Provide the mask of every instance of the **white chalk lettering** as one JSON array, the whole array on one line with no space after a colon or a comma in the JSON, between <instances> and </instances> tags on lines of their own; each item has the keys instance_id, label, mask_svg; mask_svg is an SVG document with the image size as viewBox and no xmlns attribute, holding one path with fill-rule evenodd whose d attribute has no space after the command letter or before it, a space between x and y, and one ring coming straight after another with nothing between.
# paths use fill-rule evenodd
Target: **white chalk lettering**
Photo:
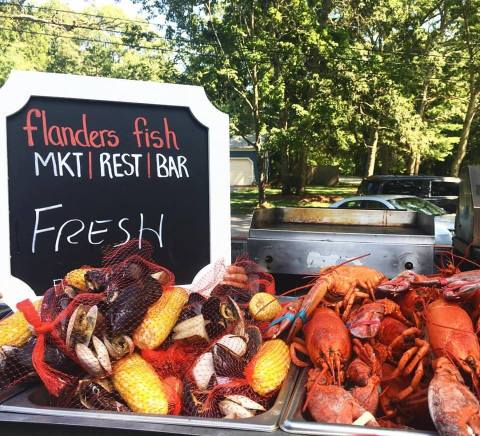
<instances>
[{"instance_id":1,"label":"white chalk lettering","mask_svg":"<svg viewBox=\"0 0 480 436\"><path fill-rule=\"evenodd\" d=\"M125 244L130 240L131 236L129 231L125 228L122 225L124 221L129 221L129 218L122 218L118 223L118 227L123 231L124 231L126 235L126 239L122 242L114 245L114 247L117 247Z\"/></svg>"},{"instance_id":2,"label":"white chalk lettering","mask_svg":"<svg viewBox=\"0 0 480 436\"><path fill-rule=\"evenodd\" d=\"M142 158L142 154L116 153L100 153L100 169L101 177L118 178L130 176L140 177L140 159Z\"/></svg>"},{"instance_id":3,"label":"white chalk lettering","mask_svg":"<svg viewBox=\"0 0 480 436\"><path fill-rule=\"evenodd\" d=\"M63 206L62 204L56 204L56 205L40 208L36 208L35 211L35 222L32 240L32 253L35 253L36 245L36 239L38 234L53 231L55 230L55 227L49 227L41 229L39 229L39 224L40 212L44 212L50 210L60 208L64 207Z\"/></svg>"},{"instance_id":4,"label":"white chalk lettering","mask_svg":"<svg viewBox=\"0 0 480 436\"><path fill-rule=\"evenodd\" d=\"M72 233L66 238L68 243L74 245L78 244L80 242L76 241L72 241L72 238L79 234L80 233L85 229L85 225L83 221L79 219L70 219L62 224L59 229L57 235L55 243L55 252L58 252L59 250L60 241L62 233L64 229L68 224L76 222L81 224L79 225L81 225L79 229Z\"/></svg>"},{"instance_id":5,"label":"white chalk lettering","mask_svg":"<svg viewBox=\"0 0 480 436\"><path fill-rule=\"evenodd\" d=\"M79 152L69 152L65 153L57 152L48 152L44 158L39 152L34 152L34 157L35 175L39 177L41 168L42 167L46 168L48 172L52 172L55 177L59 176L82 177L82 169L81 171L83 153Z\"/></svg>"},{"instance_id":6,"label":"white chalk lettering","mask_svg":"<svg viewBox=\"0 0 480 436\"><path fill-rule=\"evenodd\" d=\"M124 240L115 244L115 248L125 244L133 238L139 238L139 248L142 247L142 238L157 240L159 248L164 248L163 234L164 214L162 213L153 217L153 222L158 222L158 228L147 227L145 223L147 222L146 216L141 212L137 214L135 220L131 217L121 217L113 219L94 219L84 220L77 218L67 218L60 226L46 226L45 217L46 212L63 208L63 204L56 204L51 206L36 208L31 250L35 254L38 250L37 244L38 236L44 233L51 233L50 238L46 241L50 241L49 246L53 248L55 252L59 252L68 245L76 245L85 243L88 245L96 246L103 243L113 243L119 240L119 232L124 235ZM43 235L41 247L45 247L44 239L49 237ZM52 219L52 215L46 216ZM151 216L148 222L151 222ZM57 218L54 222L58 222Z\"/></svg>"},{"instance_id":7,"label":"white chalk lettering","mask_svg":"<svg viewBox=\"0 0 480 436\"><path fill-rule=\"evenodd\" d=\"M189 175L188 170L186 166L187 160L185 156L164 156L163 154L157 153L156 155L156 159L157 177L161 178L172 177L180 178L187 177L188 179Z\"/></svg>"},{"instance_id":8,"label":"white chalk lettering","mask_svg":"<svg viewBox=\"0 0 480 436\"><path fill-rule=\"evenodd\" d=\"M56 162L54 158L54 154L53 152L49 152L44 160L41 155L37 152L34 152L35 172L35 176L39 176L40 172L38 164L39 164L39 162L45 167L47 167L49 162L51 162L52 167L54 176L58 176Z\"/></svg>"},{"instance_id":9,"label":"white chalk lettering","mask_svg":"<svg viewBox=\"0 0 480 436\"><path fill-rule=\"evenodd\" d=\"M184 176L183 175L183 171L184 171L187 178L189 178L189 175L187 167L186 168L187 159L185 156L181 155L179 156L178 157L178 162L180 170L181 175L180 177Z\"/></svg>"},{"instance_id":10,"label":"white chalk lettering","mask_svg":"<svg viewBox=\"0 0 480 436\"><path fill-rule=\"evenodd\" d=\"M93 231L93 228L94 224L102 224L112 222L111 218L107 220L96 220L91 222L90 225L88 233L88 239L89 243L94 245L98 245L104 242L104 239L100 240L101 241L94 242L92 239L92 235L108 232L108 228L104 228L100 230Z\"/></svg>"},{"instance_id":11,"label":"white chalk lettering","mask_svg":"<svg viewBox=\"0 0 480 436\"><path fill-rule=\"evenodd\" d=\"M160 217L158 232L152 228L144 227L144 218L143 213L140 213L140 218L139 241L139 249L143 248L142 247L142 240L144 231L151 231L157 236L159 243L160 248L163 248L163 238L162 234L163 226L163 222L164 214L161 214Z\"/></svg>"},{"instance_id":12,"label":"white chalk lettering","mask_svg":"<svg viewBox=\"0 0 480 436\"><path fill-rule=\"evenodd\" d=\"M62 176L64 175L64 168L66 169L71 176L75 176L75 173L67 163L67 159L70 157L71 153L67 152L64 156L60 155L58 157L58 167L59 175Z\"/></svg>"},{"instance_id":13,"label":"white chalk lettering","mask_svg":"<svg viewBox=\"0 0 480 436\"><path fill-rule=\"evenodd\" d=\"M101 153L100 156L100 163L101 177L105 177L105 169L107 169L109 174L109 178L113 178L112 172L109 161L110 161L111 154L109 153Z\"/></svg>"}]
</instances>

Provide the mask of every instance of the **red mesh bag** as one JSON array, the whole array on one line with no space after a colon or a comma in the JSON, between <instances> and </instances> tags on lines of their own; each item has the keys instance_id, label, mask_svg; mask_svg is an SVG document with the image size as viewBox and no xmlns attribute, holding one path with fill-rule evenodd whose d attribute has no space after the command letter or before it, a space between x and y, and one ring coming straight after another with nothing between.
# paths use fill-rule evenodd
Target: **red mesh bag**
<instances>
[{"instance_id":1,"label":"red mesh bag","mask_svg":"<svg viewBox=\"0 0 480 436\"><path fill-rule=\"evenodd\" d=\"M115 362L132 352L139 353L154 369L162 381L169 404L168 413L197 416L238 418L260 413L269 407L274 400L275 394L261 395L254 391L245 376L245 371L262 344L260 322L253 319L248 309L248 304L253 295L260 291L274 294L275 286L272 275L263 271L253 262L245 258L237 260L234 265L243 268L247 280L237 286L222 284L224 274L228 271L223 262L218 261L202 273L191 287L188 299L167 338L154 350L136 348L133 334L141 324L150 307L149 317L154 312L157 302L161 305L163 290L173 285L176 279L171 272L152 261L152 246L147 242L131 241L126 244L105 250L101 267L86 266L67 273L63 280L45 293L39 314L28 300L17 305L36 333L23 349L25 377L38 375L51 395L51 403L55 406L127 412L132 401L122 391L123 399L109 380L113 371L115 377ZM13 359L10 364L19 372L20 364Z\"/></svg>"},{"instance_id":2,"label":"red mesh bag","mask_svg":"<svg viewBox=\"0 0 480 436\"><path fill-rule=\"evenodd\" d=\"M174 283L174 276L170 271L154 263L151 258L152 252L151 245L144 241L140 251L138 241L131 241L124 245L105 250L102 268L83 267L67 274L63 282L48 290L44 296L40 316L36 311L31 302L25 301L17 305L27 320L33 327L37 335L31 356L33 367L49 392L56 397L62 395L62 401L70 397L78 397L79 392L84 393L85 386L78 381L86 378L97 379L111 372L111 363L105 362L105 356L110 359L117 359L134 350L130 335L141 322L148 308L160 298L163 286L169 286ZM105 389L107 398L112 393ZM56 352L48 351L49 347ZM86 289L91 292L81 292Z\"/></svg>"}]
</instances>

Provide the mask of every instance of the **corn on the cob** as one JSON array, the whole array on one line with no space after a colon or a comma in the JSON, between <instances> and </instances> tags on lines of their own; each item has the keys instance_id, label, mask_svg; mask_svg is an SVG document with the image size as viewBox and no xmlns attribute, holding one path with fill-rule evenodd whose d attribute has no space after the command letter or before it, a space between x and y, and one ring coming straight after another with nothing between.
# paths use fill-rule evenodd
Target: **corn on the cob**
<instances>
[{"instance_id":1,"label":"corn on the cob","mask_svg":"<svg viewBox=\"0 0 480 436\"><path fill-rule=\"evenodd\" d=\"M10 315L0 321L0 346L6 345L20 347L26 343L32 335L33 331L30 325L25 318L22 312L18 311ZM33 303L38 312L40 308L41 304L41 299Z\"/></svg>"},{"instance_id":2,"label":"corn on the cob","mask_svg":"<svg viewBox=\"0 0 480 436\"><path fill-rule=\"evenodd\" d=\"M161 380L158 376L153 367L136 352L116 362L113 367L112 380L114 387L133 412L142 413L167 414L169 407L166 390Z\"/></svg>"},{"instance_id":3,"label":"corn on the cob","mask_svg":"<svg viewBox=\"0 0 480 436\"><path fill-rule=\"evenodd\" d=\"M250 313L255 320L262 321L271 321L281 314L282 308L275 296L264 292L260 292L255 294L250 301L248 306Z\"/></svg>"},{"instance_id":4,"label":"corn on the cob","mask_svg":"<svg viewBox=\"0 0 480 436\"><path fill-rule=\"evenodd\" d=\"M149 308L145 317L140 325L134 333L133 338L134 343L141 349L154 349L161 345L168 336L176 323L183 307L188 300L188 292L184 289L179 287L175 287L170 289L165 290L159 300Z\"/></svg>"},{"instance_id":5,"label":"corn on the cob","mask_svg":"<svg viewBox=\"0 0 480 436\"><path fill-rule=\"evenodd\" d=\"M287 375L290 365L290 355L288 346L280 339L274 339L264 343L250 362L245 371L246 378L254 391L261 395L266 395L278 389L282 384Z\"/></svg>"},{"instance_id":6,"label":"corn on the cob","mask_svg":"<svg viewBox=\"0 0 480 436\"><path fill-rule=\"evenodd\" d=\"M85 273L91 269L85 268L79 268L69 272L65 277L65 283L83 292L88 292L89 290L85 280Z\"/></svg>"}]
</instances>

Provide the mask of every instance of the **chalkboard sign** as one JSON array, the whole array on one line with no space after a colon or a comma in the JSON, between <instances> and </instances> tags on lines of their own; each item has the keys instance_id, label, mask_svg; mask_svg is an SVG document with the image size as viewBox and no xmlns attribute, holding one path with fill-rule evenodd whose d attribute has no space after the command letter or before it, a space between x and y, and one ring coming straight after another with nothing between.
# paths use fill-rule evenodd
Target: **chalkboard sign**
<instances>
[{"instance_id":1,"label":"chalkboard sign","mask_svg":"<svg viewBox=\"0 0 480 436\"><path fill-rule=\"evenodd\" d=\"M1 249L9 253L8 271L2 264L3 277L13 286L23 282L39 294L69 270L84 265L99 265L103 246L122 245L133 239L146 240L153 244L155 261L174 271L178 283L190 283L196 272L215 258L224 257L229 261L230 245L228 167L228 117L213 107L200 87L40 73L14 72L0 92L2 109L1 160L7 162L8 181L3 171L2 192L4 209L9 211L8 218L2 210L1 231L10 238Z\"/></svg>"}]
</instances>

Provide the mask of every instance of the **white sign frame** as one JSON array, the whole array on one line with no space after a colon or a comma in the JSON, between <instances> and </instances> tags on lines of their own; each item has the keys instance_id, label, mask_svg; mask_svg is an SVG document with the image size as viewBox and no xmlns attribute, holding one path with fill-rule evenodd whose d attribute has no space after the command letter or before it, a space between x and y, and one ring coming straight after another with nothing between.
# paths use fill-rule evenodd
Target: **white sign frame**
<instances>
[{"instance_id":1,"label":"white sign frame","mask_svg":"<svg viewBox=\"0 0 480 436\"><path fill-rule=\"evenodd\" d=\"M7 303L14 298L17 302L33 293L29 285L11 274L8 175L7 152L7 117L21 110L27 103L31 97L50 97L126 103L171 106L189 108L196 120L208 129L210 222L210 263L222 257L228 265L231 261L230 195L229 152L229 116L218 109L211 103L202 87L196 86L73 75L50 73L18 71L12 71L8 79L0 91L0 291Z\"/></svg>"}]
</instances>

